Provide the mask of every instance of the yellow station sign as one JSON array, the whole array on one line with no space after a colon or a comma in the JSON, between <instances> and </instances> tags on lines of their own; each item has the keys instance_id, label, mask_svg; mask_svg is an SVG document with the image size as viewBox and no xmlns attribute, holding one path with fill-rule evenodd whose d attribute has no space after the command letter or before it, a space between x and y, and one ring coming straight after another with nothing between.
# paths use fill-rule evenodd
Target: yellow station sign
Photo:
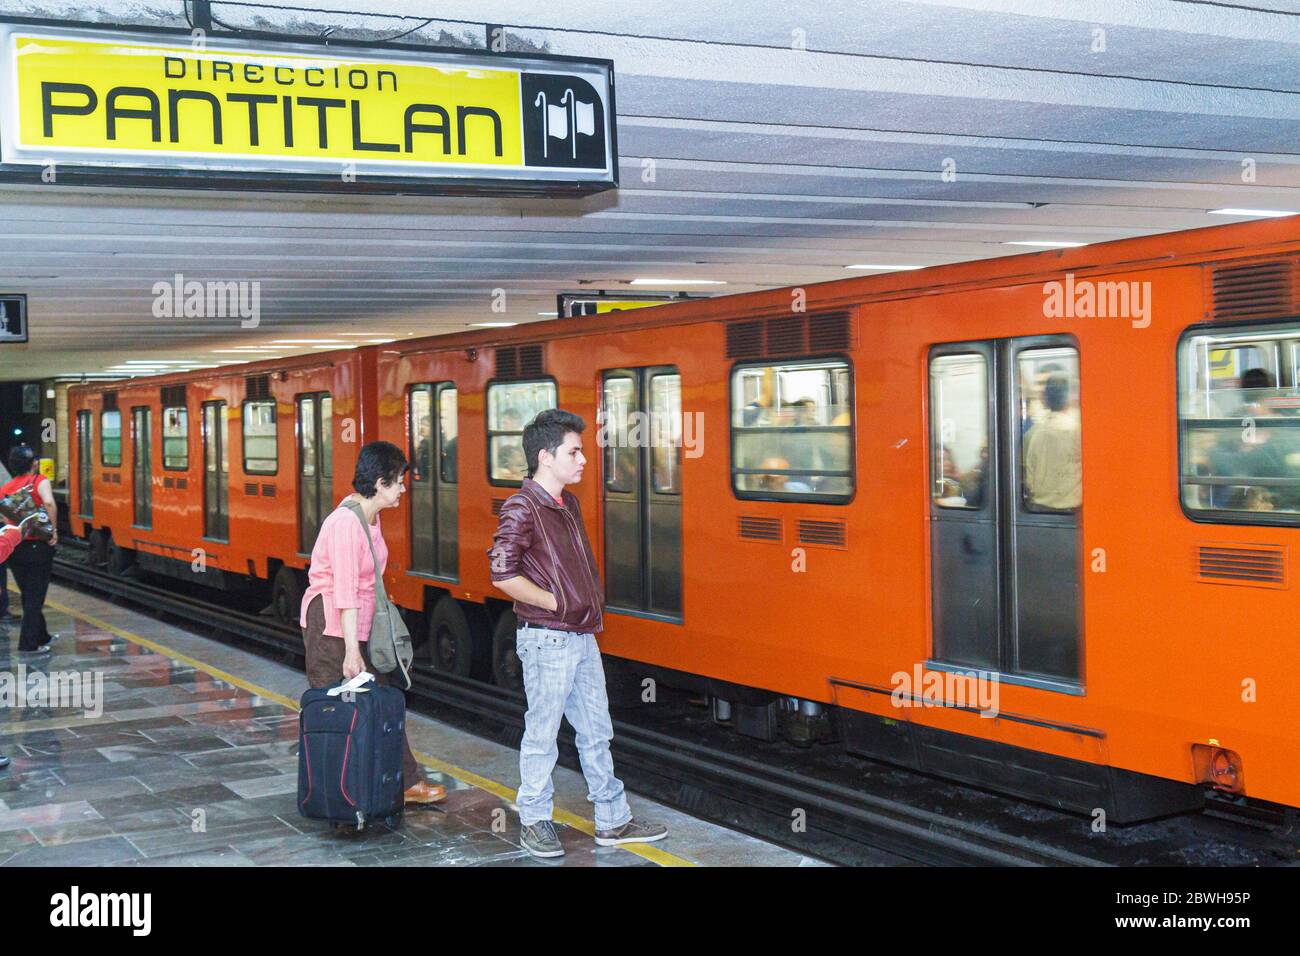
<instances>
[{"instance_id":1,"label":"yellow station sign","mask_svg":"<svg viewBox=\"0 0 1300 956\"><path fill-rule=\"evenodd\" d=\"M469 178L504 182L616 183L612 104L612 69L607 62L517 58L487 54L431 53L207 40L200 43L150 34L104 34L87 30L32 30L0 24L0 68L11 81L0 86L0 160L7 164L66 163L222 171Z\"/></svg>"}]
</instances>

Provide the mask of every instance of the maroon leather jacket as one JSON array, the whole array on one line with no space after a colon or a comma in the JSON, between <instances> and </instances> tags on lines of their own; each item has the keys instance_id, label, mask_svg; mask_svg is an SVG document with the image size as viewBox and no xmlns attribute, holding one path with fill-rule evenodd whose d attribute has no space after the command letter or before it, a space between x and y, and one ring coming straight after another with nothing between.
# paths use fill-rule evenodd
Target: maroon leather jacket
<instances>
[{"instance_id":1,"label":"maroon leather jacket","mask_svg":"<svg viewBox=\"0 0 1300 956\"><path fill-rule=\"evenodd\" d=\"M526 478L519 491L508 498L502 507L493 545L488 551L492 581L497 582L521 575L543 589L557 595L556 611L517 601L513 604L518 621L541 627L586 633L600 632L603 628L604 597L598 570L584 527L578 498L566 490L562 492L564 506L559 505L546 489L531 478Z\"/></svg>"}]
</instances>

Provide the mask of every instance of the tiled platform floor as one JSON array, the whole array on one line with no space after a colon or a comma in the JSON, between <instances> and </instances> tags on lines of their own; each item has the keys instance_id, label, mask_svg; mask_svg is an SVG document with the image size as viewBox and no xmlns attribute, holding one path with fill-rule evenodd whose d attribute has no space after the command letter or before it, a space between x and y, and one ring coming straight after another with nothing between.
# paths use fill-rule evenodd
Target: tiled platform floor
<instances>
[{"instance_id":1,"label":"tiled platform floor","mask_svg":"<svg viewBox=\"0 0 1300 956\"><path fill-rule=\"evenodd\" d=\"M9 769L0 772L0 866L313 865L649 866L654 865L811 865L800 855L630 795L635 814L669 824L670 838L658 844L618 848L595 848L582 776L561 767L556 770L557 824L568 855L557 861L536 861L517 846L517 818L509 801L518 780L516 752L413 713L410 723L412 742L431 780L445 784L449 796L435 809L412 809L394 831L380 825L359 833L300 818L296 810L297 714L293 705L306 685L302 673L56 584L46 606L51 630L59 632L51 655L18 654L16 628L0 627L0 682L8 682L0 684L0 750L14 759ZM81 708L52 708L12 698L18 677L40 682L52 675L80 679L89 690L102 680L102 699L80 698Z\"/></svg>"}]
</instances>

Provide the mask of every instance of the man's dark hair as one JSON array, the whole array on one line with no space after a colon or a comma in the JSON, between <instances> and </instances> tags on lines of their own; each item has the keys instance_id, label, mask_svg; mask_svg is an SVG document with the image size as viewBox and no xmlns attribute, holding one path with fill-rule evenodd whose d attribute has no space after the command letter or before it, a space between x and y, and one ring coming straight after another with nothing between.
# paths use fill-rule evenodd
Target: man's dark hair
<instances>
[{"instance_id":1,"label":"man's dark hair","mask_svg":"<svg viewBox=\"0 0 1300 956\"><path fill-rule=\"evenodd\" d=\"M8 468L13 477L17 477L27 474L35 464L35 453L29 445L18 445L10 450L8 458Z\"/></svg>"},{"instance_id":2,"label":"man's dark hair","mask_svg":"<svg viewBox=\"0 0 1300 956\"><path fill-rule=\"evenodd\" d=\"M537 414L524 429L522 438L527 466L527 476L531 478L535 475L539 462L539 452L544 449L553 455L570 431L580 434L585 430L585 423L582 418L573 413L559 409L547 409Z\"/></svg>"},{"instance_id":3,"label":"man's dark hair","mask_svg":"<svg viewBox=\"0 0 1300 956\"><path fill-rule=\"evenodd\" d=\"M1064 410L1067 406L1069 391L1069 380L1065 374L1055 373L1048 377L1044 386L1044 402L1049 410L1056 412Z\"/></svg>"},{"instance_id":4,"label":"man's dark hair","mask_svg":"<svg viewBox=\"0 0 1300 956\"><path fill-rule=\"evenodd\" d=\"M1241 388L1246 389L1270 388L1274 387L1274 382L1271 374L1264 369L1256 367L1244 372L1241 379Z\"/></svg>"},{"instance_id":5,"label":"man's dark hair","mask_svg":"<svg viewBox=\"0 0 1300 956\"><path fill-rule=\"evenodd\" d=\"M398 447L388 441L375 441L366 444L360 449L352 483L353 488L365 498L372 498L377 491L377 483L381 478L391 485L401 478L408 468L407 458Z\"/></svg>"}]
</instances>

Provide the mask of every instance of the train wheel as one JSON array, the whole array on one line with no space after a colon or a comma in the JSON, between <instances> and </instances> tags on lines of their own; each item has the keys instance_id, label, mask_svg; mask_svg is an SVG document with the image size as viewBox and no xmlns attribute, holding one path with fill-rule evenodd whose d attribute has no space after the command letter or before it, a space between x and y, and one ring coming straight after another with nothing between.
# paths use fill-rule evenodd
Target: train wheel
<instances>
[{"instance_id":1,"label":"train wheel","mask_svg":"<svg viewBox=\"0 0 1300 956\"><path fill-rule=\"evenodd\" d=\"M296 625L300 619L301 605L304 592L298 573L290 567L281 567L274 578L272 589L272 606L275 619L284 624Z\"/></svg>"},{"instance_id":2,"label":"train wheel","mask_svg":"<svg viewBox=\"0 0 1300 956\"><path fill-rule=\"evenodd\" d=\"M429 618L428 644L430 660L435 670L460 676L470 676L473 662L473 636L465 611L456 599L446 596L438 602Z\"/></svg>"},{"instance_id":3,"label":"train wheel","mask_svg":"<svg viewBox=\"0 0 1300 956\"><path fill-rule=\"evenodd\" d=\"M110 538L107 547L106 565L109 572L118 576L124 576L135 564L135 552L131 549L123 548Z\"/></svg>"},{"instance_id":4,"label":"train wheel","mask_svg":"<svg viewBox=\"0 0 1300 956\"><path fill-rule=\"evenodd\" d=\"M521 664L516 653L516 640L517 620L513 611L506 611L499 617L494 629L492 662L493 680L497 686L520 693L524 693L524 688Z\"/></svg>"},{"instance_id":5,"label":"train wheel","mask_svg":"<svg viewBox=\"0 0 1300 956\"><path fill-rule=\"evenodd\" d=\"M88 538L89 548L89 559L92 566L99 567L103 566L107 561L108 543L108 537L102 529L96 529L91 531Z\"/></svg>"}]
</instances>

